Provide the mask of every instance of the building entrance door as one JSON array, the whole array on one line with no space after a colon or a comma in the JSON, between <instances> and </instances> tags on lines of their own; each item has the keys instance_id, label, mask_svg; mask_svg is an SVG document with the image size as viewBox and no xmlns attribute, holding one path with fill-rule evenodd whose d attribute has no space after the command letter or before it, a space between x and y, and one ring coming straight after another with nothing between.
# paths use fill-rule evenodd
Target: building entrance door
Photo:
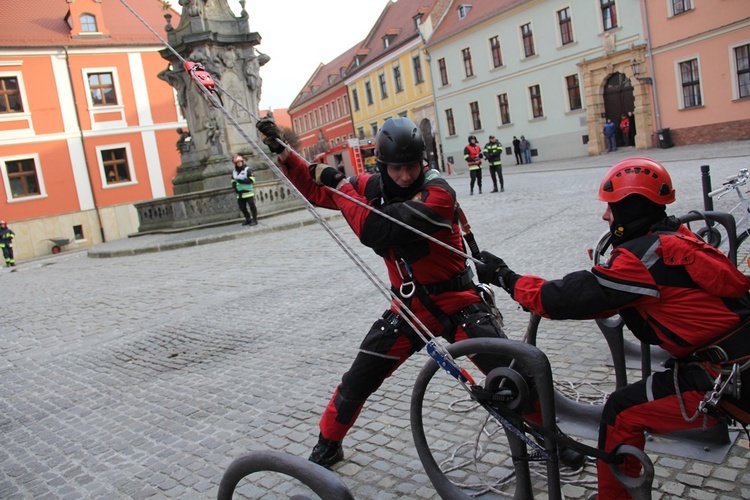
<instances>
[{"instance_id":1,"label":"building entrance door","mask_svg":"<svg viewBox=\"0 0 750 500\"><path fill-rule=\"evenodd\" d=\"M433 131L433 128L429 120L426 118L421 121L419 127L425 146L425 159L429 166L434 169L438 169L438 158L436 149L436 143Z\"/></svg>"},{"instance_id":2,"label":"building entrance door","mask_svg":"<svg viewBox=\"0 0 750 500\"><path fill-rule=\"evenodd\" d=\"M617 125L617 146L619 147L624 145L623 137L619 127L623 115L627 116L628 112L634 112L634 95L633 88L628 78L623 74L618 72L609 77L605 85L604 94L605 112L606 118L608 118Z\"/></svg>"}]
</instances>

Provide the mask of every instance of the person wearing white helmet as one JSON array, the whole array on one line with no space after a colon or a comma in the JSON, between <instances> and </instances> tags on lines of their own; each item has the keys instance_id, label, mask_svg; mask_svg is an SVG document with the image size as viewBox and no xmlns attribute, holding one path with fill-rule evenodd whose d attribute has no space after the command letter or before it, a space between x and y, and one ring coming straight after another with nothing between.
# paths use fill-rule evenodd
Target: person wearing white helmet
<instances>
[{"instance_id":1,"label":"person wearing white helmet","mask_svg":"<svg viewBox=\"0 0 750 500\"><path fill-rule=\"evenodd\" d=\"M255 178L250 167L246 165L244 157L238 154L232 159L235 167L232 173L232 185L236 193L239 208L245 218L242 225L252 226L257 225L257 212L254 189Z\"/></svg>"}]
</instances>

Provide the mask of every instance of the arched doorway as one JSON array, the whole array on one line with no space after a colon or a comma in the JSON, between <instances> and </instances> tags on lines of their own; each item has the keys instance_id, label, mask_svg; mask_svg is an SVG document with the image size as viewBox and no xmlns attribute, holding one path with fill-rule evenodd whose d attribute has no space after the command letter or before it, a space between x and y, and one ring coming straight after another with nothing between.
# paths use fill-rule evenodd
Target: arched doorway
<instances>
[{"instance_id":1,"label":"arched doorway","mask_svg":"<svg viewBox=\"0 0 750 500\"><path fill-rule=\"evenodd\" d=\"M634 112L634 95L633 88L628 78L622 73L617 72L611 75L606 81L604 91L605 116L614 122L617 126L617 145L619 147L624 145L622 134L619 128L619 124L623 115L627 116L628 112Z\"/></svg>"},{"instance_id":2,"label":"arched doorway","mask_svg":"<svg viewBox=\"0 0 750 500\"><path fill-rule=\"evenodd\" d=\"M434 130L428 118L424 118L420 123L420 130L425 146L425 160L431 168L438 169L438 159L436 143L434 134Z\"/></svg>"}]
</instances>

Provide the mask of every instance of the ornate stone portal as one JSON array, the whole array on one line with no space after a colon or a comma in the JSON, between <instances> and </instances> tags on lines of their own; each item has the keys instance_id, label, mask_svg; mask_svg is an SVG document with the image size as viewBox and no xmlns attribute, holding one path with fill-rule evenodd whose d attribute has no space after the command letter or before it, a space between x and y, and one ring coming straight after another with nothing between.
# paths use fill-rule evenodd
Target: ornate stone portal
<instances>
[{"instance_id":1,"label":"ornate stone portal","mask_svg":"<svg viewBox=\"0 0 750 500\"><path fill-rule=\"evenodd\" d=\"M157 76L175 88L180 109L188 124L188 130L178 129L177 145L182 161L173 180L174 196L136 204L140 222L139 232L185 228L234 219L240 216L233 191L230 186L233 156L240 153L253 168L256 180L256 203L261 215L285 210L299 205L286 186L276 179L236 128L220 110L211 105L184 69L182 63L172 50L165 48L160 53L170 64ZM242 11L239 17L234 16L226 0L178 0L182 9L180 23L176 28L171 25L171 14L165 14L167 39L170 46L186 60L201 63L217 83L217 91L225 108L253 140L258 140L254 122L258 116L262 82L258 69L271 59L254 48L261 42L260 34L249 31L245 0L240 0Z\"/></svg>"}]
</instances>

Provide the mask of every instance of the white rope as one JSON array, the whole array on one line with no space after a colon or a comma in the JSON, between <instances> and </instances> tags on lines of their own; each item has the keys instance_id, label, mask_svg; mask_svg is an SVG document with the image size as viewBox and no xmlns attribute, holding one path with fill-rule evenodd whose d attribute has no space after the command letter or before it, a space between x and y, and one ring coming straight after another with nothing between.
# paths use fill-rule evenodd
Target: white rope
<instances>
[{"instance_id":1,"label":"white rope","mask_svg":"<svg viewBox=\"0 0 750 500\"><path fill-rule=\"evenodd\" d=\"M278 176L303 204L308 211L381 293L387 299L394 304L397 311L406 322L425 343L437 338L429 329L377 275L357 253L352 249L317 211L314 206L283 173L278 165L271 159L254 139L250 137L240 124L225 108L221 102L192 72L188 72L191 78L197 85L203 96L230 121L245 141L252 146L273 172ZM461 255L471 259L468 255L414 228L383 213L368 205L326 186L331 191L352 200L371 211L403 226L430 240L440 244ZM135 11L129 6L125 0L120 1L138 19L184 64L186 60ZM214 82L217 87L235 103L256 120L260 119L229 93L224 90L218 83ZM446 349L437 342L433 342L439 352L448 359L452 360ZM289 151L304 160L300 155L287 144L277 138L277 142Z\"/></svg>"}]
</instances>

